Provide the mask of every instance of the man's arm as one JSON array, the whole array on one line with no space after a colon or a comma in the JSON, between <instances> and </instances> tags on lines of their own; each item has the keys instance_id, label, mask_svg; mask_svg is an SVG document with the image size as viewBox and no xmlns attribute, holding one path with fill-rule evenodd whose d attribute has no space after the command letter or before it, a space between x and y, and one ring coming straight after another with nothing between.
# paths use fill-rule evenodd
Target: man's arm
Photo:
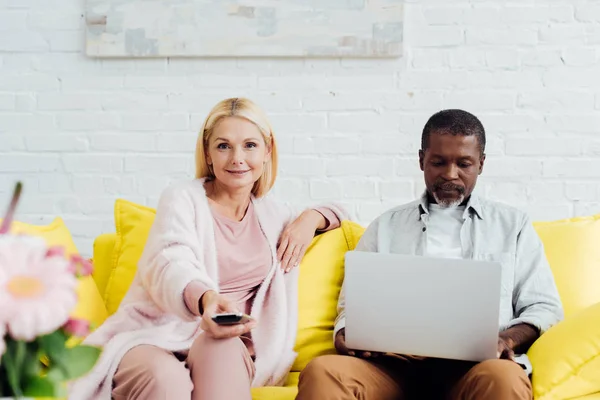
<instances>
[{"instance_id":1,"label":"man's arm","mask_svg":"<svg viewBox=\"0 0 600 400\"><path fill-rule=\"evenodd\" d=\"M563 311L561 302L551 270L545 255L543 245L529 218L525 217L522 222L522 226L517 239L517 249L515 271L515 282L513 294L513 304L515 317L509 324L506 330L500 333L500 338L506 340L512 350L519 354L525 353L537 338L552 326L559 322L563 317Z\"/></svg>"}]
</instances>

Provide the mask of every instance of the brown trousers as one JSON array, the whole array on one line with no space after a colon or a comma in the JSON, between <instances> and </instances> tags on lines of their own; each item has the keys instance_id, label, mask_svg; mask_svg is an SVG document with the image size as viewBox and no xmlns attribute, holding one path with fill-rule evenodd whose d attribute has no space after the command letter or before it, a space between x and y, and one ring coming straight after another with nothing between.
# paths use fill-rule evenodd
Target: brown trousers
<instances>
[{"instance_id":1,"label":"brown trousers","mask_svg":"<svg viewBox=\"0 0 600 400\"><path fill-rule=\"evenodd\" d=\"M241 338L213 339L202 333L194 342L188 354L177 354L149 345L137 346L127 352L121 361L113 379L112 398L116 400L216 400L251 400L250 386L255 372L254 362Z\"/></svg>"},{"instance_id":2,"label":"brown trousers","mask_svg":"<svg viewBox=\"0 0 600 400\"><path fill-rule=\"evenodd\" d=\"M417 359L399 356L382 356L368 360L338 355L328 355L316 358L309 363L300 375L299 390L296 400L459 400L532 400L532 390L530 380L520 365L508 360L490 360L480 363L435 359Z\"/></svg>"}]
</instances>

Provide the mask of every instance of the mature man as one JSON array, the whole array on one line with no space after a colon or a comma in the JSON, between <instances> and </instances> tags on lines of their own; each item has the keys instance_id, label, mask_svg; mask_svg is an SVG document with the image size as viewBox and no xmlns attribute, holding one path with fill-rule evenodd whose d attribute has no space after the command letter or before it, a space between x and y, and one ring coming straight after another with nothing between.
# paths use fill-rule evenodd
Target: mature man
<instances>
[{"instance_id":1,"label":"mature man","mask_svg":"<svg viewBox=\"0 0 600 400\"><path fill-rule=\"evenodd\" d=\"M562 307L553 277L545 256L542 244L527 216L514 208L478 197L473 191L484 166L486 141L484 127L474 115L461 110L445 110L432 115L423 129L419 161L426 185L426 191L420 200L391 209L380 216L367 228L357 247L359 251L393 253L497 261L502 264L498 358L480 363L400 355L380 354L349 349L345 346L344 286L340 295L334 334L335 346L339 355L320 356L307 365L300 377L298 400L331 400L354 399L376 400L423 399L467 399L490 400L532 399L530 378L531 366L525 353L539 336L563 317Z\"/></svg>"}]
</instances>

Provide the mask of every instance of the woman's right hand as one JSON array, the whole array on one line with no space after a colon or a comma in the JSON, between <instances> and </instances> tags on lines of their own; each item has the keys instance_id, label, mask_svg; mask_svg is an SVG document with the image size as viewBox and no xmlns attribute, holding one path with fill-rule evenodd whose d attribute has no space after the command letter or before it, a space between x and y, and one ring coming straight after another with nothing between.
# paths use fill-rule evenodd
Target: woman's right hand
<instances>
[{"instance_id":1,"label":"woman's right hand","mask_svg":"<svg viewBox=\"0 0 600 400\"><path fill-rule=\"evenodd\" d=\"M243 324L225 326L215 323L212 319L213 316L220 313L234 313L239 311L234 303L223 296L213 291L208 291L201 297L202 306L203 310L201 324L203 331L213 338L217 339L237 337L247 333L256 326L256 321L252 320Z\"/></svg>"}]
</instances>

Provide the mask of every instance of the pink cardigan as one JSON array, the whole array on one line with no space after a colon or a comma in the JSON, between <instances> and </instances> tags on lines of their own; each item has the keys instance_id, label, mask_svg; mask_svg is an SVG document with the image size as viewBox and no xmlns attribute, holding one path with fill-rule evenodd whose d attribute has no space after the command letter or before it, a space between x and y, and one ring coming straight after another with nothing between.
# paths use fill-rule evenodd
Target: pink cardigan
<instances>
[{"instance_id":1,"label":"pink cardigan","mask_svg":"<svg viewBox=\"0 0 600 400\"><path fill-rule=\"evenodd\" d=\"M69 400L110 399L113 376L124 354L136 345L147 344L173 351L187 350L200 333L200 318L191 313L184 301L184 290L190 282L196 280L218 292L218 270L212 217L201 178L171 186L164 191L159 201L155 221L152 227L133 282L118 310L85 340L86 344L103 346L103 353L90 373L70 385ZM284 227L299 214L267 198L252 199L261 228L270 245L273 261L270 271L257 292L251 313L259 322L252 334L256 356L253 387L282 385L296 357L294 349L297 327L297 288L299 268L284 275L276 259L277 241ZM340 206L327 205L341 222L347 215Z\"/></svg>"}]
</instances>

